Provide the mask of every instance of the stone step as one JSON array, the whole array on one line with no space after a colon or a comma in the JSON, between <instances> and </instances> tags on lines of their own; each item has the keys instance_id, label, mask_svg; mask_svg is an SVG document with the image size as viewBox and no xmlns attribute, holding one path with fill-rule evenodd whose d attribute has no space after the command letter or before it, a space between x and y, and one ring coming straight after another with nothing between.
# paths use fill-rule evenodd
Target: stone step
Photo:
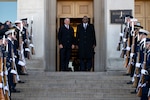
<instances>
[{"instance_id":1,"label":"stone step","mask_svg":"<svg viewBox=\"0 0 150 100\"><path fill-rule=\"evenodd\" d=\"M95 84L91 85L83 84L77 86L71 85L67 85L66 87L66 84L58 84L60 85L52 84L49 85L45 84L47 85L43 84L39 84L38 86L38 83L36 84L37 83L30 85L32 84L29 84L25 86L26 85L23 86L25 88L28 88L33 87L33 86L34 85L34 87L35 88L54 88L58 89L56 88L65 89L63 88L68 89L70 88L75 89L90 89L88 88L97 89L116 89L114 88L121 89L129 89L132 87L127 87L125 84L124 86L120 85L113 84L111 85L107 84L103 85L93 85ZM22 88L22 87L22 86L17 86L18 88Z\"/></svg>"},{"instance_id":2,"label":"stone step","mask_svg":"<svg viewBox=\"0 0 150 100\"><path fill-rule=\"evenodd\" d=\"M53 88L55 87L44 89L46 88L36 88L31 87L29 88L16 88L22 91L23 92L29 92L27 93L31 92L29 93L35 92L39 92L48 91L46 92L52 91L56 93L59 92L75 92L90 93L90 92L95 93L96 92L101 93L116 94L130 94L130 91L133 91L135 89L116 89L118 88L114 89L110 89L112 88L108 89L104 88L98 89L93 89L89 88L91 89L79 88L74 88L76 89L72 88Z\"/></svg>"},{"instance_id":3,"label":"stone step","mask_svg":"<svg viewBox=\"0 0 150 100\"><path fill-rule=\"evenodd\" d=\"M112 76L110 75L116 76L120 76L118 75L123 76L124 73L125 75L124 71L116 71L118 72L114 71L102 72L45 72L42 70L29 69L27 72L28 72L32 75L34 75L38 73L39 75L43 75L47 76L51 75L52 76L60 76L61 75L66 76L70 76L74 75L72 76L76 75L80 75L85 76L83 75L88 75L99 76L97 75L106 76Z\"/></svg>"},{"instance_id":4,"label":"stone step","mask_svg":"<svg viewBox=\"0 0 150 100\"><path fill-rule=\"evenodd\" d=\"M41 97L39 96L46 97L52 97L52 98L56 97L60 97L65 98L65 97L72 98L77 98L75 97L82 98L88 98L92 97L97 98L112 98L110 97L115 98L119 98L123 97L121 98L129 97L127 98L137 97L133 94L128 94L130 93L126 94L128 93L124 94L126 93L122 94L118 93L119 94L115 93L105 93L97 92L91 93L93 92L87 92L87 93L79 91L73 92L62 91L58 92L57 90L57 92L49 91L45 90L47 91L32 91L32 93L30 92L26 92L28 93L23 92L19 94L15 94L15 93L11 95L15 97L15 96L22 97Z\"/></svg>"},{"instance_id":5,"label":"stone step","mask_svg":"<svg viewBox=\"0 0 150 100\"><path fill-rule=\"evenodd\" d=\"M72 99L68 98L60 98L58 97L54 98L44 97L41 97L37 98L36 100L140 100L139 98L127 98L129 97L123 98L100 98L96 99L90 98L70 98ZM12 98L12 100L35 100L36 97L31 97L29 98Z\"/></svg>"},{"instance_id":6,"label":"stone step","mask_svg":"<svg viewBox=\"0 0 150 100\"><path fill-rule=\"evenodd\" d=\"M12 100L141 100L137 97L135 96L131 96L133 97L127 95L123 96L125 95L121 96L123 95L120 96L116 95L118 96L110 95L100 94L102 95L98 94L100 95L92 95L94 94L90 95L88 94L86 95L74 94L74 96L68 96L67 94L63 96L61 95L63 94L58 94L57 96L57 94L53 96L35 96L37 95L33 96L29 96L29 98L27 94L27 96L25 95L21 97L15 97L17 98L13 97Z\"/></svg>"},{"instance_id":7,"label":"stone step","mask_svg":"<svg viewBox=\"0 0 150 100\"><path fill-rule=\"evenodd\" d=\"M132 88L132 85L128 85L125 83L132 79L128 76L123 76L124 72L119 71L117 72L109 71L111 72L45 72L41 70L33 69L29 69L31 70L28 70L29 75L25 76L20 76L21 80L25 81L27 83L21 84L18 83L16 88L22 91L20 92L22 93L12 93L12 100L139 100L139 96L138 98L135 94L130 94L130 92L134 90L134 88Z\"/></svg>"}]
</instances>

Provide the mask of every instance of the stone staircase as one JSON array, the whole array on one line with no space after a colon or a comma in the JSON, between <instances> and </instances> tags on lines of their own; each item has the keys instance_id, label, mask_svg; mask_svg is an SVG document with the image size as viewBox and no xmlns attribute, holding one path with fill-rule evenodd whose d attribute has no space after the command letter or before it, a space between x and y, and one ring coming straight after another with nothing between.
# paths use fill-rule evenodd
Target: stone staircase
<instances>
[{"instance_id":1,"label":"stone staircase","mask_svg":"<svg viewBox=\"0 0 150 100\"><path fill-rule=\"evenodd\" d=\"M26 82L27 83L21 84L17 84L16 88L20 90L22 92L20 93L12 93L12 100L138 100L141 99L134 94L130 94L130 92L134 90L131 85L127 85L126 82L130 81L130 76L123 76L124 72L125 71L118 71L98 72L44 72L43 69L30 68L28 71L29 75L27 76L20 76L22 80Z\"/></svg>"}]
</instances>

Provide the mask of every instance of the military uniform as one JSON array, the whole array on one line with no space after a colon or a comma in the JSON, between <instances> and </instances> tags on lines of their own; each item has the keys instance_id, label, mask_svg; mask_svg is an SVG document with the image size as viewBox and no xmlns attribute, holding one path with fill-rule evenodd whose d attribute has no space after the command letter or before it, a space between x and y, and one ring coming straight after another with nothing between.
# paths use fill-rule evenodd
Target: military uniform
<instances>
[{"instance_id":1,"label":"military uniform","mask_svg":"<svg viewBox=\"0 0 150 100\"><path fill-rule=\"evenodd\" d=\"M22 34L23 27L19 27L18 24L22 24L22 21L18 21L18 20L14 23L16 23L15 32L16 34L15 35L16 39L14 41L14 49L16 56L16 62L17 70L19 75L26 75L27 73L22 69L25 69L26 64L25 59L21 59L24 58L24 51L23 47Z\"/></svg>"},{"instance_id":2,"label":"military uniform","mask_svg":"<svg viewBox=\"0 0 150 100\"><path fill-rule=\"evenodd\" d=\"M146 50L145 50L147 54L146 55L146 68L142 68L141 70L141 74L142 74L144 78L140 80L143 80L144 82L140 84L142 88L142 93L141 100L148 100L148 93L150 86L150 75L149 77L150 72L149 74L148 71L150 68L150 47L146 48L148 47L145 47ZM150 44L150 40L148 37L146 40L146 44Z\"/></svg>"},{"instance_id":3,"label":"military uniform","mask_svg":"<svg viewBox=\"0 0 150 100\"><path fill-rule=\"evenodd\" d=\"M11 92L21 92L17 90L16 91L17 77L17 72L15 68L15 61L14 63L15 58L13 57L14 53L14 47L12 46L14 46L11 36L8 35L12 34L12 30L10 30L5 33L7 36L8 43L6 47L6 50L7 54L8 54L6 59L7 63L6 65L8 70L8 80L9 88Z\"/></svg>"},{"instance_id":4,"label":"military uniform","mask_svg":"<svg viewBox=\"0 0 150 100\"><path fill-rule=\"evenodd\" d=\"M29 19L25 18L23 19L21 19L23 23L22 37L23 44L24 54L25 58L31 59L30 58L30 51L28 43L28 27L27 20Z\"/></svg>"}]
</instances>

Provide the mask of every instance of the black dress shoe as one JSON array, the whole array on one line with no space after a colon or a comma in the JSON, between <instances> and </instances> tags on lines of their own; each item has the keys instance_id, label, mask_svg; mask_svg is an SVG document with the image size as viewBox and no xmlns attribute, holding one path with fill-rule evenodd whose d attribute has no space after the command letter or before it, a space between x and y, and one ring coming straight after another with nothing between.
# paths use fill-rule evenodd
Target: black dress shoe
<instances>
[{"instance_id":1,"label":"black dress shoe","mask_svg":"<svg viewBox=\"0 0 150 100\"><path fill-rule=\"evenodd\" d=\"M14 93L20 93L20 91L15 89L11 89L11 92Z\"/></svg>"},{"instance_id":2,"label":"black dress shoe","mask_svg":"<svg viewBox=\"0 0 150 100\"><path fill-rule=\"evenodd\" d=\"M28 75L28 73L21 73L23 72L19 73L19 75Z\"/></svg>"},{"instance_id":3,"label":"black dress shoe","mask_svg":"<svg viewBox=\"0 0 150 100\"><path fill-rule=\"evenodd\" d=\"M134 84L132 83L134 82L131 81L127 82L127 84Z\"/></svg>"},{"instance_id":4,"label":"black dress shoe","mask_svg":"<svg viewBox=\"0 0 150 100\"><path fill-rule=\"evenodd\" d=\"M23 81L18 81L18 83L26 83Z\"/></svg>"},{"instance_id":5,"label":"black dress shoe","mask_svg":"<svg viewBox=\"0 0 150 100\"><path fill-rule=\"evenodd\" d=\"M123 76L129 76L131 74L123 74Z\"/></svg>"},{"instance_id":6,"label":"black dress shoe","mask_svg":"<svg viewBox=\"0 0 150 100\"><path fill-rule=\"evenodd\" d=\"M133 94L136 94L136 90L129 93Z\"/></svg>"}]
</instances>

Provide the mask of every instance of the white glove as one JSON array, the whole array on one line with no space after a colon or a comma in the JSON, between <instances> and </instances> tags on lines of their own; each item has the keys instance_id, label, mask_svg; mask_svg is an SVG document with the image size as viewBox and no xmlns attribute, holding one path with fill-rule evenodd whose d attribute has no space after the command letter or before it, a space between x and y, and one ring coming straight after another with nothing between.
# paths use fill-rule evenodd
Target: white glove
<instances>
[{"instance_id":1,"label":"white glove","mask_svg":"<svg viewBox=\"0 0 150 100\"><path fill-rule=\"evenodd\" d=\"M134 53L130 53L130 54L131 59L134 55Z\"/></svg>"},{"instance_id":2,"label":"white glove","mask_svg":"<svg viewBox=\"0 0 150 100\"><path fill-rule=\"evenodd\" d=\"M19 60L18 64L22 66L25 66L25 63L23 61Z\"/></svg>"},{"instance_id":3,"label":"white glove","mask_svg":"<svg viewBox=\"0 0 150 100\"><path fill-rule=\"evenodd\" d=\"M123 37L123 33L119 33L121 34L119 35Z\"/></svg>"},{"instance_id":4,"label":"white glove","mask_svg":"<svg viewBox=\"0 0 150 100\"><path fill-rule=\"evenodd\" d=\"M6 75L8 75L8 70L7 70L3 73Z\"/></svg>"},{"instance_id":5,"label":"white glove","mask_svg":"<svg viewBox=\"0 0 150 100\"><path fill-rule=\"evenodd\" d=\"M30 49L29 48L25 48L25 51L30 52Z\"/></svg>"},{"instance_id":6,"label":"white glove","mask_svg":"<svg viewBox=\"0 0 150 100\"><path fill-rule=\"evenodd\" d=\"M29 44L30 47L34 47L34 45L33 44Z\"/></svg>"},{"instance_id":7,"label":"white glove","mask_svg":"<svg viewBox=\"0 0 150 100\"><path fill-rule=\"evenodd\" d=\"M148 75L148 71L144 69L142 69L141 72L142 74L147 75Z\"/></svg>"},{"instance_id":8,"label":"white glove","mask_svg":"<svg viewBox=\"0 0 150 100\"><path fill-rule=\"evenodd\" d=\"M126 42L128 40L125 38L123 38L123 42Z\"/></svg>"},{"instance_id":9,"label":"white glove","mask_svg":"<svg viewBox=\"0 0 150 100\"><path fill-rule=\"evenodd\" d=\"M141 64L142 63L136 63L136 67L139 68L140 68Z\"/></svg>"},{"instance_id":10,"label":"white glove","mask_svg":"<svg viewBox=\"0 0 150 100\"><path fill-rule=\"evenodd\" d=\"M17 75L17 74L16 70L14 70L12 69L10 73Z\"/></svg>"},{"instance_id":11,"label":"white glove","mask_svg":"<svg viewBox=\"0 0 150 100\"><path fill-rule=\"evenodd\" d=\"M126 47L126 50L129 51L130 51L130 47Z\"/></svg>"}]
</instances>

